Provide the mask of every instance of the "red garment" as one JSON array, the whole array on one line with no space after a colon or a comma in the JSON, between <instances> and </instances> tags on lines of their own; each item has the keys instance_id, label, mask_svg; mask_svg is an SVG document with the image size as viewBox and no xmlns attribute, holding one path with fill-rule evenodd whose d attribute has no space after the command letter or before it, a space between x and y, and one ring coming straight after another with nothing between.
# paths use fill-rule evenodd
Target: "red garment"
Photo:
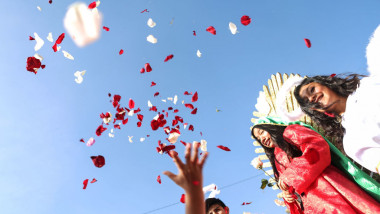
<instances>
[{"instance_id":1,"label":"red garment","mask_svg":"<svg viewBox=\"0 0 380 214\"><path fill-rule=\"evenodd\" d=\"M377 202L354 183L344 176L342 172L330 164L331 160L329 146L322 136L310 129L300 125L289 125L285 130L283 136L285 141L298 147L303 152L302 156L289 160L286 153L279 148L275 148L274 154L279 163L276 162L276 166L282 180L289 186L293 187L298 194L302 195L302 199L304 208L304 214L314 214L325 213L340 214L363 213L367 214L376 213L380 213L380 204Z\"/></svg>"}]
</instances>

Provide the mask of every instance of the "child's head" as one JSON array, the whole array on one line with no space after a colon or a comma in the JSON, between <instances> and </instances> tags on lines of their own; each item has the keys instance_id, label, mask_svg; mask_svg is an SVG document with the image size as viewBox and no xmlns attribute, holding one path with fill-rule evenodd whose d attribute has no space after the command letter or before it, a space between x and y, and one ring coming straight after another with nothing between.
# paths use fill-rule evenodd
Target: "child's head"
<instances>
[{"instance_id":1,"label":"child's head","mask_svg":"<svg viewBox=\"0 0 380 214\"><path fill-rule=\"evenodd\" d=\"M206 198L205 204L206 210L206 214L229 214L229 209L220 199L214 198L208 198L207 200Z\"/></svg>"}]
</instances>

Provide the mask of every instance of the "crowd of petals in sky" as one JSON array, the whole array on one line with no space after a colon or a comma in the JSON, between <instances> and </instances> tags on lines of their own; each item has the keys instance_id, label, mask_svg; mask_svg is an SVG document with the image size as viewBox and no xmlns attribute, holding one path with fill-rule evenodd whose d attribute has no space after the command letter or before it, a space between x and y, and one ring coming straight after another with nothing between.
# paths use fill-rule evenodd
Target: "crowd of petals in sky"
<instances>
[{"instance_id":1,"label":"crowd of petals in sky","mask_svg":"<svg viewBox=\"0 0 380 214\"><path fill-rule=\"evenodd\" d=\"M98 138L109 129L108 136L114 139L117 129L121 130L123 126L127 125L129 120L136 116L137 120L136 127L142 127L144 123L148 123L152 131L161 131L165 137L165 142L157 140L156 152L160 154L167 154L169 157L176 148L175 143L179 140L184 146L188 143L180 140L181 132L188 131L194 132L195 128L193 124L189 124L185 119L179 116L179 112L190 111L191 116L197 114L198 108L194 106L198 99L198 93L185 91L182 95L186 97L192 96L188 101L182 101L182 105L176 108L178 99L178 95L159 100L159 92L154 93L153 98L161 102L169 103L168 101L172 102L173 106L162 108L158 104L154 105L148 99L146 108L141 108L136 106L134 100L130 98L127 106L121 106L121 95L115 94L113 96L109 93L109 97L115 112L100 113L101 124L96 128L95 133ZM77 46L82 48L96 41L100 38L101 31L107 32L111 31L110 27L102 26L102 14L97 10L100 5L100 1L95 1L89 4L81 3L73 3L67 10L64 20L64 26L70 37ZM34 52L34 56L28 57L26 69L36 75L40 68L43 69L47 66L42 64L43 58L37 53L45 44L44 40L35 32L33 36L29 36L29 40L35 41ZM75 60L72 55L61 47L65 38L65 33L60 33L54 42L53 33L49 32L46 38L52 45L53 53L61 51L64 57L70 60ZM105 158L101 155L96 156L91 156L94 166L100 168L105 165ZM203 188L204 192L211 192L210 196L213 197L220 192L215 184ZM86 70L74 72L75 77L74 81L78 84L82 83ZM243 15L239 21L243 26L247 26L251 24L252 20L249 16ZM140 70L141 74L153 72L152 66L147 62ZM232 35L239 33L237 25L230 21L228 25ZM192 143L199 143L202 152L207 151L207 143L204 139ZM83 138L79 140L89 146L95 145L95 137L90 137L86 142ZM153 34L146 37L147 42L154 44L159 41ZM149 111L157 114L148 122L144 118L144 114ZM158 24L150 17L147 22L147 27L154 28ZM216 35L216 30L214 26L210 26L205 29L206 32ZM172 53L164 57L164 63L173 60L174 56ZM219 145L216 147L225 151L231 151L227 146ZM149 132L146 135L139 138L140 143L150 137ZM83 180L83 189L87 188L89 179ZM305 38L306 47L310 48L311 44L310 40ZM159 184L163 183L159 174L156 179ZM203 55L198 48L196 54L199 58ZM199 36L195 30L188 29L195 36ZM140 12L142 14L149 13L148 9L145 9ZM120 48L119 55L124 55L124 50ZM185 197L183 194L180 201L185 203ZM133 136L129 136L129 142L133 143ZM157 83L151 82L150 87L155 87ZM248 205L252 202L245 202L241 205ZM91 184L97 181L94 177ZM41 6L36 8L41 11ZM53 4L52 0L48 3Z\"/></svg>"}]
</instances>

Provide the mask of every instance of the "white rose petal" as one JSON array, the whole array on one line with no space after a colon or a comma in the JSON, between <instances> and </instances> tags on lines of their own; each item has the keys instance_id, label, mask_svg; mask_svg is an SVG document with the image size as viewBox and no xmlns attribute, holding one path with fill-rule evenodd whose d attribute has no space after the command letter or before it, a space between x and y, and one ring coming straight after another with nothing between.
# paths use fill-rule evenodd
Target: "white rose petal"
<instances>
[{"instance_id":1,"label":"white rose petal","mask_svg":"<svg viewBox=\"0 0 380 214\"><path fill-rule=\"evenodd\" d=\"M102 17L100 13L96 9L90 10L86 4L82 3L73 3L69 8L65 16L64 21L64 25L69 34L74 41L77 46L83 47L97 40L100 36L102 24Z\"/></svg>"},{"instance_id":2,"label":"white rose petal","mask_svg":"<svg viewBox=\"0 0 380 214\"><path fill-rule=\"evenodd\" d=\"M43 59L43 57L37 53L33 56L36 58L40 60L41 62Z\"/></svg>"},{"instance_id":3,"label":"white rose petal","mask_svg":"<svg viewBox=\"0 0 380 214\"><path fill-rule=\"evenodd\" d=\"M261 157L257 157L255 158L251 161L251 165L257 169L262 169L263 165L263 163L260 158Z\"/></svg>"},{"instance_id":4,"label":"white rose petal","mask_svg":"<svg viewBox=\"0 0 380 214\"><path fill-rule=\"evenodd\" d=\"M176 95L175 94L173 104L174 102L175 106L178 100L178 96Z\"/></svg>"},{"instance_id":5,"label":"white rose petal","mask_svg":"<svg viewBox=\"0 0 380 214\"><path fill-rule=\"evenodd\" d=\"M83 76L86 72L86 70L82 71L76 71L74 74L75 78L76 76L75 82L79 84L81 84L83 81Z\"/></svg>"},{"instance_id":6,"label":"white rose petal","mask_svg":"<svg viewBox=\"0 0 380 214\"><path fill-rule=\"evenodd\" d=\"M169 142L173 144L177 142L178 138L178 137L181 135L176 132L172 132L174 133L170 133L168 138Z\"/></svg>"},{"instance_id":7,"label":"white rose petal","mask_svg":"<svg viewBox=\"0 0 380 214\"><path fill-rule=\"evenodd\" d=\"M154 44L157 43L157 39L152 35L150 35L147 37L147 41Z\"/></svg>"},{"instance_id":8,"label":"white rose petal","mask_svg":"<svg viewBox=\"0 0 380 214\"><path fill-rule=\"evenodd\" d=\"M96 3L96 7L98 7L99 6L101 2L98 0Z\"/></svg>"},{"instance_id":9,"label":"white rose petal","mask_svg":"<svg viewBox=\"0 0 380 214\"><path fill-rule=\"evenodd\" d=\"M153 106L151 102L148 100L148 107L152 107Z\"/></svg>"},{"instance_id":10,"label":"white rose petal","mask_svg":"<svg viewBox=\"0 0 380 214\"><path fill-rule=\"evenodd\" d=\"M128 112L128 116L133 116L134 114L134 110L131 110Z\"/></svg>"},{"instance_id":11,"label":"white rose petal","mask_svg":"<svg viewBox=\"0 0 380 214\"><path fill-rule=\"evenodd\" d=\"M60 51L61 47L62 46L57 46L57 51Z\"/></svg>"},{"instance_id":12,"label":"white rose petal","mask_svg":"<svg viewBox=\"0 0 380 214\"><path fill-rule=\"evenodd\" d=\"M133 143L132 138L134 137L132 136L128 136L130 144L131 143Z\"/></svg>"},{"instance_id":13,"label":"white rose petal","mask_svg":"<svg viewBox=\"0 0 380 214\"><path fill-rule=\"evenodd\" d=\"M40 6L37 6L37 8L39 11L43 11L42 10Z\"/></svg>"},{"instance_id":14,"label":"white rose petal","mask_svg":"<svg viewBox=\"0 0 380 214\"><path fill-rule=\"evenodd\" d=\"M34 33L36 44L34 48L35 51L37 51L42 48L43 44L44 46L44 41L39 37L37 33Z\"/></svg>"},{"instance_id":15,"label":"white rose petal","mask_svg":"<svg viewBox=\"0 0 380 214\"><path fill-rule=\"evenodd\" d=\"M112 138L114 137L114 134L110 133L108 133L109 137Z\"/></svg>"},{"instance_id":16,"label":"white rose petal","mask_svg":"<svg viewBox=\"0 0 380 214\"><path fill-rule=\"evenodd\" d=\"M147 25L152 28L156 26L156 24L150 17L147 22Z\"/></svg>"},{"instance_id":17,"label":"white rose petal","mask_svg":"<svg viewBox=\"0 0 380 214\"><path fill-rule=\"evenodd\" d=\"M197 52L197 56L200 58L202 55L202 54L198 48Z\"/></svg>"},{"instance_id":18,"label":"white rose petal","mask_svg":"<svg viewBox=\"0 0 380 214\"><path fill-rule=\"evenodd\" d=\"M145 140L145 138L140 138L140 142L146 141Z\"/></svg>"},{"instance_id":19,"label":"white rose petal","mask_svg":"<svg viewBox=\"0 0 380 214\"><path fill-rule=\"evenodd\" d=\"M62 51L62 52L64 56L65 57L71 60L74 60L74 57L70 54L67 52L63 50Z\"/></svg>"},{"instance_id":20,"label":"white rose petal","mask_svg":"<svg viewBox=\"0 0 380 214\"><path fill-rule=\"evenodd\" d=\"M53 42L53 40L52 33L50 32L47 37L47 39L49 42Z\"/></svg>"},{"instance_id":21,"label":"white rose petal","mask_svg":"<svg viewBox=\"0 0 380 214\"><path fill-rule=\"evenodd\" d=\"M166 100L164 99L160 100L163 102L166 102Z\"/></svg>"},{"instance_id":22,"label":"white rose petal","mask_svg":"<svg viewBox=\"0 0 380 214\"><path fill-rule=\"evenodd\" d=\"M235 35L238 31L237 32L237 27L234 23L230 22L229 23L229 28L232 34Z\"/></svg>"},{"instance_id":23,"label":"white rose petal","mask_svg":"<svg viewBox=\"0 0 380 214\"><path fill-rule=\"evenodd\" d=\"M168 97L167 100L172 101L173 101L173 98L172 97Z\"/></svg>"}]
</instances>

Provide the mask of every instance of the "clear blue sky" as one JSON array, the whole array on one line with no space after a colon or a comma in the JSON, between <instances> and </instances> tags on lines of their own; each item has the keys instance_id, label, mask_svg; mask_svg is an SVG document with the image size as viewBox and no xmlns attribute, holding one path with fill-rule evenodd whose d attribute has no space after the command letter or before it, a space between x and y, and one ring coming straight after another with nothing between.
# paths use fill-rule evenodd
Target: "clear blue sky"
<instances>
[{"instance_id":1,"label":"clear blue sky","mask_svg":"<svg viewBox=\"0 0 380 214\"><path fill-rule=\"evenodd\" d=\"M64 31L63 20L67 7L74 1L64 0L53 0L53 4L48 4L48 0L28 1L3 1L1 9L0 58L2 68L0 80L1 117L0 130L0 213L9 214L126 213L139 214L178 202L182 193L181 189L161 174L165 170L176 171L170 158L157 154L155 148L159 139L164 140L165 136L162 132L153 132L150 127L150 121L154 114L147 111L147 99L162 109L172 105L159 101L176 94L180 97L177 106L181 116L195 127L195 132L182 131L181 140L189 141L207 139L210 156L205 168L204 184L216 183L220 188L261 173L248 164L256 156L250 135L251 118L259 91L271 75L277 72L307 75L352 72L366 74L365 47L372 32L380 22L380 1L308 1L296 0L290 1L276 0L260 1L252 0L226 1L206 0L178 1L170 0L101 1L99 9L104 15L103 25L111 28L109 32L103 31L100 40L84 48L78 48L67 35L61 46L75 57L74 61L64 58L61 52L54 53L51 48L52 44L46 40L47 33L52 32L55 40ZM284 208L276 206L273 202L276 192L270 189L259 190L260 180L265 176L258 176L253 179L221 190L220 198L230 207L232 213L284 213ZM108 138L108 130L100 137L95 136L95 130L101 122L99 113L115 110L109 102L108 93L121 94L123 107L131 97L142 110L145 117L141 128L136 127L136 117L130 119L129 123L117 131L114 138ZM34 47L35 42L27 40L36 31L45 41L45 45L38 53L44 57L45 70L39 70L37 76L25 70L26 58L35 54ZM199 91L199 100L195 103L199 113L192 115L181 105L181 101L191 99L183 95L184 91ZM178 204L152 213L162 214L184 213L184 204ZM94 167L90 159L91 155L104 155L107 164L101 169ZM87 70L82 85L75 84L73 73L78 70ZM87 147L78 139L95 137L96 142L92 147ZM248 27L239 24L242 15L249 15L253 21ZM139 70L148 61L154 69L151 73L140 74ZM82 190L82 180L95 178L99 181ZM228 28L228 22L234 22L238 27L239 34L232 35ZM159 39L157 44L149 44L145 39L150 33ZM158 25L152 29L145 24L151 17ZM211 25L218 31L215 36L204 30ZM219 145L228 146L232 151L227 153L215 147ZM164 58L171 53L175 55L171 61L164 63ZM310 38L312 48L305 47L304 38ZM176 143L178 153L183 154L183 145ZM148 134L152 136L141 143L138 139ZM158 174L162 175L162 185L155 182ZM201 59L196 56L197 48L203 53ZM128 136L134 136L134 143L128 143ZM251 202L251 206L241 206L242 202ZM157 82L156 86L150 88L150 81ZM121 48L125 50L123 55L117 54ZM158 91L161 96L154 98L153 94ZM197 33L196 38L191 34L194 29ZM150 13L139 13L146 8ZM37 10L37 6L42 7L42 12Z\"/></svg>"}]
</instances>

